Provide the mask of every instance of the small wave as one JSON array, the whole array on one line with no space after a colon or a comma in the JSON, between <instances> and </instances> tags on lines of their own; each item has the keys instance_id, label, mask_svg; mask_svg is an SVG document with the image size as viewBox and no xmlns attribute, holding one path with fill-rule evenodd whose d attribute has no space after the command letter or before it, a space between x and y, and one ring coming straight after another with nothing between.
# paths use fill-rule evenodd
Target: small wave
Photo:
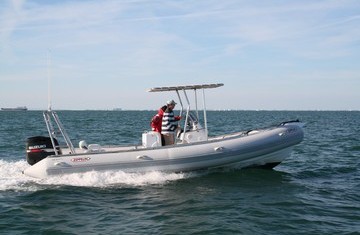
<instances>
[{"instance_id":1,"label":"small wave","mask_svg":"<svg viewBox=\"0 0 360 235\"><path fill-rule=\"evenodd\" d=\"M350 149L350 151L360 151L360 146L359 145L357 146L352 146Z\"/></svg>"},{"instance_id":2,"label":"small wave","mask_svg":"<svg viewBox=\"0 0 360 235\"><path fill-rule=\"evenodd\" d=\"M94 171L83 173L77 173L51 177L44 179L38 179L26 176L21 172L29 166L25 160L15 161L5 161L0 159L0 191L35 191L43 189L47 186L63 186L96 187L113 187L117 185L138 186L157 184L165 184L174 181L194 176L193 174L181 173L168 173L155 171L144 173L126 173L122 171L110 171L98 172Z\"/></svg>"}]
</instances>

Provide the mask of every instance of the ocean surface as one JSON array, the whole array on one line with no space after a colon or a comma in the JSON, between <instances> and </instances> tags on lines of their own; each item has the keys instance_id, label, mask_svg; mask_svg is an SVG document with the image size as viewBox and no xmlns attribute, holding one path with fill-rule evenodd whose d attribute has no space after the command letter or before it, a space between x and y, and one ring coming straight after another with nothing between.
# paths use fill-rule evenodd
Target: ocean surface
<instances>
[{"instance_id":1,"label":"ocean surface","mask_svg":"<svg viewBox=\"0 0 360 235\"><path fill-rule=\"evenodd\" d=\"M360 234L360 111L208 111L209 134L214 135L265 127L289 120L299 119L306 123L304 141L295 147L292 156L272 170L250 169L226 169L186 173L171 173L153 172L142 174L118 172L91 172L83 174L74 174L46 179L35 179L23 175L22 171L28 166L25 160L25 142L28 137L47 134L41 111L29 111L25 112L0 112L0 234L202 234ZM75 146L81 140L102 145L117 144L138 144L141 140L141 133L145 130L149 130L149 122L155 111L57 111Z\"/></svg>"}]
</instances>

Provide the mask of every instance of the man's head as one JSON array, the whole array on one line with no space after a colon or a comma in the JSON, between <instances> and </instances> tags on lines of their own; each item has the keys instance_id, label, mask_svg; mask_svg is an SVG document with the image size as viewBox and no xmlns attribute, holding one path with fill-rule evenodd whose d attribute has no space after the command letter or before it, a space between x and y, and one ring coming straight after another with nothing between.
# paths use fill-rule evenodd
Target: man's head
<instances>
[{"instance_id":1,"label":"man's head","mask_svg":"<svg viewBox=\"0 0 360 235\"><path fill-rule=\"evenodd\" d=\"M174 108L177 103L173 100L168 100L166 104L168 105L166 106L172 109Z\"/></svg>"},{"instance_id":2,"label":"man's head","mask_svg":"<svg viewBox=\"0 0 360 235\"><path fill-rule=\"evenodd\" d=\"M177 103L173 100L169 100L168 102L167 100L167 105L174 105L174 107Z\"/></svg>"}]
</instances>

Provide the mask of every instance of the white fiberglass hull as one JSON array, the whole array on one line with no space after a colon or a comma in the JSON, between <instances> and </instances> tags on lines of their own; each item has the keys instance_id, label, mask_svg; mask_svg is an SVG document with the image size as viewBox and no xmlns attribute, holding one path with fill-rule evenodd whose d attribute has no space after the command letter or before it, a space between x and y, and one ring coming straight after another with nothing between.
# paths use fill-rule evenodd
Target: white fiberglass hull
<instances>
[{"instance_id":1,"label":"white fiberglass hull","mask_svg":"<svg viewBox=\"0 0 360 235\"><path fill-rule=\"evenodd\" d=\"M166 171L171 172L178 172L232 166L240 168L252 166L264 166L268 165L273 166L277 165L290 155L292 147L302 141L304 133L300 125L291 123L276 127L247 133L237 133L211 138L207 141L189 144L179 144L170 146L150 148L145 148L141 146L137 146L124 148L102 148L100 152L70 154L66 154L54 156L49 156L26 169L23 173L29 176L39 178L45 178L52 175L56 175L92 171L118 170L128 172Z\"/></svg>"}]
</instances>

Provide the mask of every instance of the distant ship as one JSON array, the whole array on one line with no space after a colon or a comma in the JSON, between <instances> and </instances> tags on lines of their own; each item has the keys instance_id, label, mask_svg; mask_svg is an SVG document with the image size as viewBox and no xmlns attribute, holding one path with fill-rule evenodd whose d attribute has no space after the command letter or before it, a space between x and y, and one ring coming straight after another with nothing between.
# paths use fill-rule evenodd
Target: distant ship
<instances>
[{"instance_id":1,"label":"distant ship","mask_svg":"<svg viewBox=\"0 0 360 235\"><path fill-rule=\"evenodd\" d=\"M20 106L22 107L8 108L1 108L2 111L27 111L28 110L26 106Z\"/></svg>"}]
</instances>

